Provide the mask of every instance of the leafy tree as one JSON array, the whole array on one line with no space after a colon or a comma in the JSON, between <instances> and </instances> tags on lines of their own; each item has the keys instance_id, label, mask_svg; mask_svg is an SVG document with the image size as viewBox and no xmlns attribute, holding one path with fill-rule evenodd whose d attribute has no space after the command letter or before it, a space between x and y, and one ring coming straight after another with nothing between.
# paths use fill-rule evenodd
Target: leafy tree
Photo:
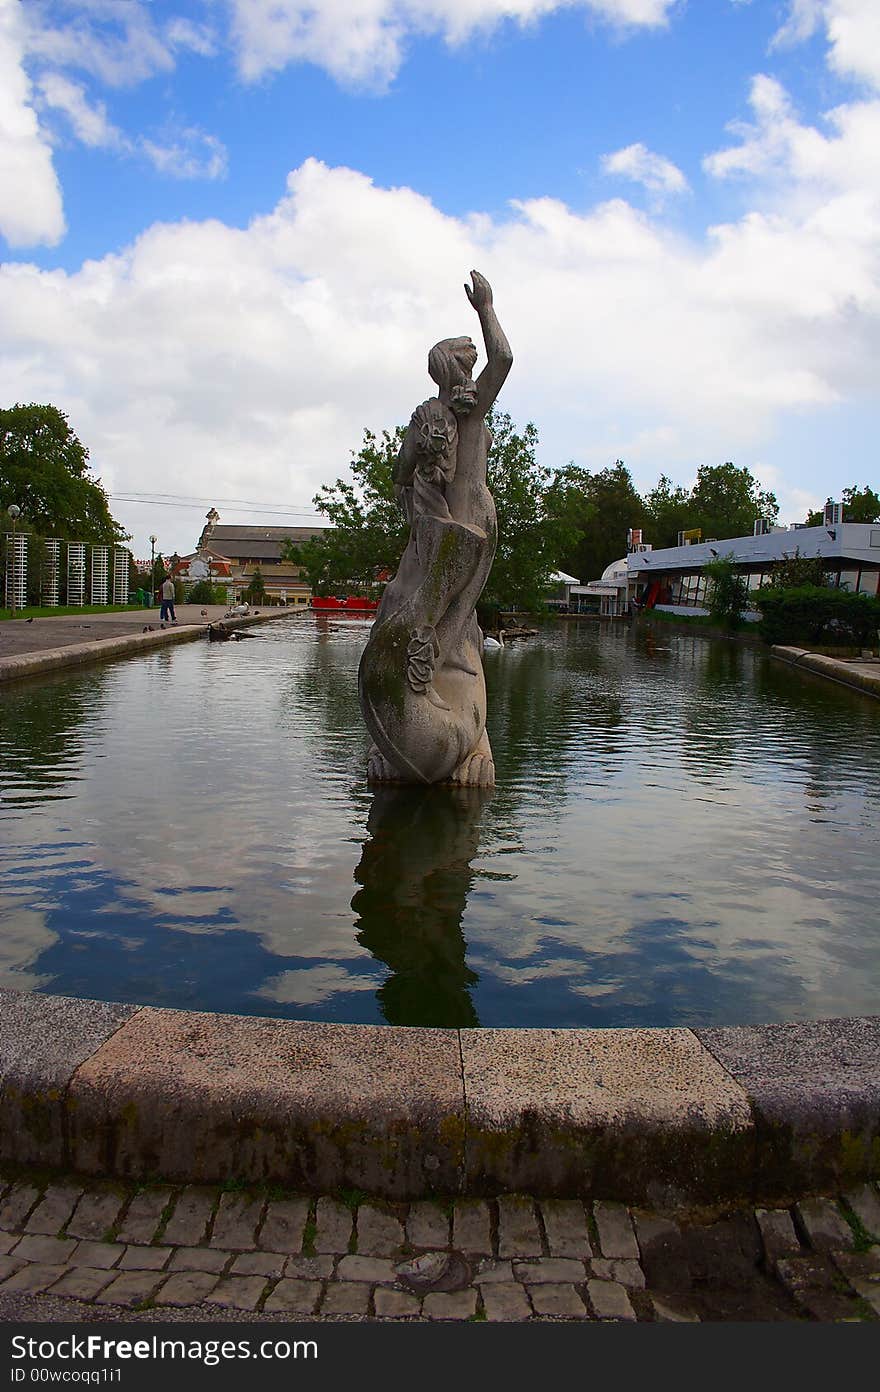
<instances>
[{"instance_id":1,"label":"leafy tree","mask_svg":"<svg viewBox=\"0 0 880 1392\"><path fill-rule=\"evenodd\" d=\"M255 569L248 585L244 592L245 597L248 602L259 602L265 598L266 592L265 584L260 567L258 565Z\"/></svg>"},{"instance_id":2,"label":"leafy tree","mask_svg":"<svg viewBox=\"0 0 880 1392\"><path fill-rule=\"evenodd\" d=\"M66 415L55 406L32 404L0 409L0 504L4 509L14 502L22 509L22 525L31 527L39 534L94 543L117 543L128 539L128 535L111 516L106 491L88 473L88 451L71 429Z\"/></svg>"},{"instance_id":3,"label":"leafy tree","mask_svg":"<svg viewBox=\"0 0 880 1392\"><path fill-rule=\"evenodd\" d=\"M867 483L862 489L855 485L843 490L841 495L842 509L842 518L843 522L871 523L880 522L880 497ZM824 518L824 509L809 513L806 520L808 526L822 525Z\"/></svg>"},{"instance_id":4,"label":"leafy tree","mask_svg":"<svg viewBox=\"0 0 880 1392\"><path fill-rule=\"evenodd\" d=\"M673 485L668 476L662 475L656 485L645 497L646 520L646 538L656 549L677 546L679 532L687 529L691 524L691 496L687 488L681 485Z\"/></svg>"},{"instance_id":5,"label":"leafy tree","mask_svg":"<svg viewBox=\"0 0 880 1392\"><path fill-rule=\"evenodd\" d=\"M378 573L395 571L406 544L408 525L396 498L392 471L404 436L402 426L393 431L383 431L380 437L366 429L361 449L352 455L351 480L337 478L334 484L323 486L313 500L317 509L329 519L331 526L319 535L302 543L284 542L284 558L300 566L314 594L338 592L375 593Z\"/></svg>"},{"instance_id":6,"label":"leafy tree","mask_svg":"<svg viewBox=\"0 0 880 1392\"><path fill-rule=\"evenodd\" d=\"M531 423L519 434L507 414L495 411L487 418L494 437L488 460L488 479L498 511L499 546L481 605L483 612L500 606L531 610L541 605L551 576L578 535L571 508L571 489L536 461L537 431ZM356 592L376 595L381 587L380 574L395 572L408 540L409 526L397 499L392 471L405 433L402 427L378 436L367 429L360 451L352 456L351 480L337 479L333 485L324 485L313 501L332 525L317 537L301 543L285 542L284 557L301 567L314 594Z\"/></svg>"},{"instance_id":7,"label":"leafy tree","mask_svg":"<svg viewBox=\"0 0 880 1392\"><path fill-rule=\"evenodd\" d=\"M498 517L498 542L494 563L479 607L485 616L502 607L532 612L542 609L553 572L559 568L566 553L575 545L581 531L575 513L577 498L576 481L562 472L557 473L537 462L538 431L530 421L520 433L515 429L509 413L494 410L487 419L494 438L488 455L487 481L494 498Z\"/></svg>"},{"instance_id":8,"label":"leafy tree","mask_svg":"<svg viewBox=\"0 0 880 1392\"><path fill-rule=\"evenodd\" d=\"M721 539L752 534L755 519L763 517L775 522L778 516L779 508L775 495L763 489L747 468L738 468L730 461L718 466L700 465L695 485L691 493L689 509L690 526L702 528L703 539L714 538Z\"/></svg>"},{"instance_id":9,"label":"leafy tree","mask_svg":"<svg viewBox=\"0 0 880 1392\"><path fill-rule=\"evenodd\" d=\"M801 555L800 550L796 547L794 553L786 556L783 560L774 566L770 580L762 588L762 593L768 589L787 589L806 585L820 586L826 583L829 571L821 557L809 557Z\"/></svg>"},{"instance_id":10,"label":"leafy tree","mask_svg":"<svg viewBox=\"0 0 880 1392\"><path fill-rule=\"evenodd\" d=\"M739 626L743 610L746 606L748 595L747 583L744 577L737 572L732 556L723 556L705 565L704 573L712 581L708 602L711 619L729 630Z\"/></svg>"},{"instance_id":11,"label":"leafy tree","mask_svg":"<svg viewBox=\"0 0 880 1392\"><path fill-rule=\"evenodd\" d=\"M600 577L607 565L625 555L627 534L630 528L643 526L646 519L645 504L634 485L629 470L619 458L613 465L595 473L569 466L563 474L569 485L569 513L581 536L564 556L564 568L585 581Z\"/></svg>"}]
</instances>

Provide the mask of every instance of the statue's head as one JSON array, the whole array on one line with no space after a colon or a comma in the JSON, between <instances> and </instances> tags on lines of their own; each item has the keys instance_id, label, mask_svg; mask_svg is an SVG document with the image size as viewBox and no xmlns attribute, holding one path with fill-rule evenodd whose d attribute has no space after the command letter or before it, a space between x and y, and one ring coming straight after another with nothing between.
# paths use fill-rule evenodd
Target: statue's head
<instances>
[{"instance_id":1,"label":"statue's head","mask_svg":"<svg viewBox=\"0 0 880 1392\"><path fill-rule=\"evenodd\" d=\"M453 409L462 413L472 409L476 399L476 389L472 374L477 358L477 348L470 337L464 336L440 341L430 351L428 357L428 373L442 391L446 391L451 398Z\"/></svg>"}]
</instances>

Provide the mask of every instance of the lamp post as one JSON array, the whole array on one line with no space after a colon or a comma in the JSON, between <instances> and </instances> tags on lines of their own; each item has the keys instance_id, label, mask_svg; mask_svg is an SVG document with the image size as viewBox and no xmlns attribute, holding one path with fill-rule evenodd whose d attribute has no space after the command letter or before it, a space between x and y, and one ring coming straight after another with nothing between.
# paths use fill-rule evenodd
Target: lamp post
<instances>
[{"instance_id":1,"label":"lamp post","mask_svg":"<svg viewBox=\"0 0 880 1392\"><path fill-rule=\"evenodd\" d=\"M7 568L7 573L11 578L10 614L13 619L16 613L16 524L21 512L20 507L13 503L8 507L7 511L12 524L12 555L11 564Z\"/></svg>"},{"instance_id":2,"label":"lamp post","mask_svg":"<svg viewBox=\"0 0 880 1392\"><path fill-rule=\"evenodd\" d=\"M156 535L151 535L149 539L151 543L151 557L150 580L150 607L154 607L155 595L155 582L154 559L154 552L157 539Z\"/></svg>"}]
</instances>

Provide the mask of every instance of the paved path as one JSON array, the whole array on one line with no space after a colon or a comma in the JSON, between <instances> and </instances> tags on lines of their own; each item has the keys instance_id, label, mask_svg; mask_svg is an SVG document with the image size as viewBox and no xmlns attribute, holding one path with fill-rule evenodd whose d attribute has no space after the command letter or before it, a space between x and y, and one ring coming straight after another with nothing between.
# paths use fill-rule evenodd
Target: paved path
<instances>
[{"instance_id":1,"label":"paved path","mask_svg":"<svg viewBox=\"0 0 880 1392\"><path fill-rule=\"evenodd\" d=\"M180 1318L388 1319L514 1322L557 1319L588 1321L875 1321L880 1318L880 1191L866 1184L842 1196L804 1199L789 1209L736 1209L719 1218L679 1220L615 1203L535 1199L523 1196L386 1205L355 1194L318 1197L218 1187L85 1185L74 1177L43 1179L23 1173L0 1180L0 1317L40 1319Z\"/></svg>"},{"instance_id":2,"label":"paved path","mask_svg":"<svg viewBox=\"0 0 880 1392\"><path fill-rule=\"evenodd\" d=\"M158 606L151 608L102 613L88 613L50 617L36 617L31 621L19 619L0 622L0 657L36 652L117 637L140 634L150 625L157 632L161 631ZM176 606L177 628L195 625L203 627L224 617L229 612L225 605L200 606L183 604ZM278 608L258 609L254 611L262 616L277 616L297 611Z\"/></svg>"}]
</instances>

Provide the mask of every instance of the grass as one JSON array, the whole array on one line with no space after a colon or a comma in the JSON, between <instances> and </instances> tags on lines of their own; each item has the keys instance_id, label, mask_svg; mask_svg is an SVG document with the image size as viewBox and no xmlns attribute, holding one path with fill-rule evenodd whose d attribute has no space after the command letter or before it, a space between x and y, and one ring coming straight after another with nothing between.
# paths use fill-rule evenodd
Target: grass
<instances>
[{"instance_id":1,"label":"grass","mask_svg":"<svg viewBox=\"0 0 880 1392\"><path fill-rule=\"evenodd\" d=\"M131 612L136 613L144 611L142 606L136 604L116 605L102 605L62 606L51 607L31 606L16 610L15 621L33 618L47 618L72 615L81 615ZM7 608L0 608L0 622L13 620L11 610Z\"/></svg>"}]
</instances>

